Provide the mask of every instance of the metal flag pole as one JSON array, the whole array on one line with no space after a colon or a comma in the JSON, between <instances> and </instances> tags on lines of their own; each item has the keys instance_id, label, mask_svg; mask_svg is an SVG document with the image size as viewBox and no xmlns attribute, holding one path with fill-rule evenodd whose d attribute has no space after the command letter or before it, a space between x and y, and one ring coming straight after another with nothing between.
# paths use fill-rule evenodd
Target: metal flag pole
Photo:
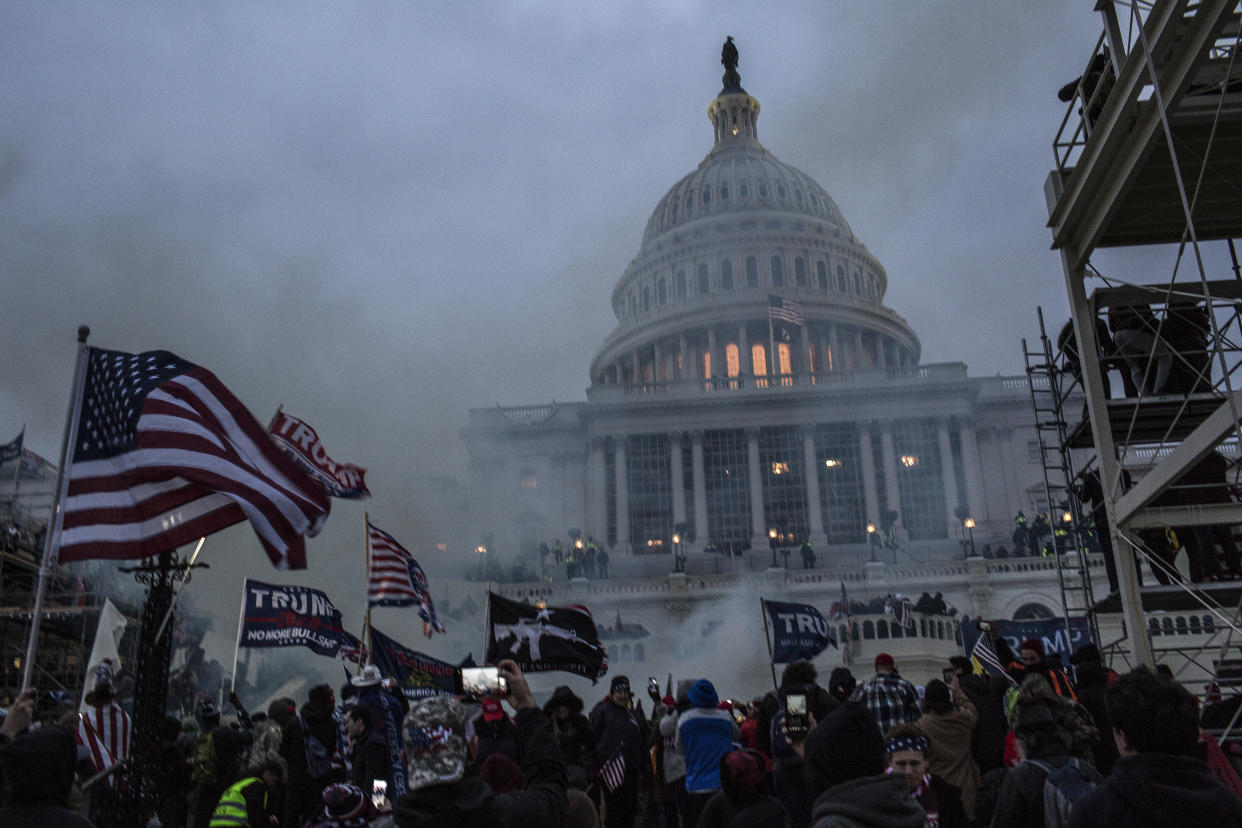
<instances>
[{"instance_id":1,"label":"metal flag pole","mask_svg":"<svg viewBox=\"0 0 1242 828\"><path fill-rule=\"evenodd\" d=\"M359 653L359 676L365 666L371 664L371 643L370 639L371 625L371 608L369 598L371 557L371 550L369 525L369 512L364 512L364 540L365 562L365 584L364 599L366 606L364 617L364 625L360 645L366 652L365 660Z\"/></svg>"},{"instance_id":2,"label":"metal flag pole","mask_svg":"<svg viewBox=\"0 0 1242 828\"><path fill-rule=\"evenodd\" d=\"M19 440L19 447L15 465L14 478L13 498L15 505L18 499L19 483L19 476L21 467L22 453L24 445L24 436L26 428L26 424L24 422Z\"/></svg>"},{"instance_id":3,"label":"metal flag pole","mask_svg":"<svg viewBox=\"0 0 1242 828\"><path fill-rule=\"evenodd\" d=\"M760 597L761 607L761 614L763 618L765 636L765 640L769 655L769 663L774 689L779 694L779 688L772 659L772 638L769 630L768 621L768 617L766 611L766 603L764 599Z\"/></svg>"},{"instance_id":4,"label":"metal flag pole","mask_svg":"<svg viewBox=\"0 0 1242 828\"><path fill-rule=\"evenodd\" d=\"M164 615L156 634L157 641L162 637L164 630L176 609L180 595L189 579L197 558L205 542L205 537L200 537L195 549L184 569L185 570L168 610ZM236 654L235 656L234 668L236 665Z\"/></svg>"},{"instance_id":5,"label":"metal flag pole","mask_svg":"<svg viewBox=\"0 0 1242 828\"><path fill-rule=\"evenodd\" d=\"M63 505L69 478L67 471L71 442L76 437L90 348L86 343L90 333L89 327L84 325L78 328L78 352L69 407L61 450L56 487L56 491L40 564L38 580L32 613L31 629L23 669L22 690L29 689L32 679L41 621L41 616L48 579L58 559L59 538L63 517Z\"/></svg>"},{"instance_id":6,"label":"metal flag pole","mask_svg":"<svg viewBox=\"0 0 1242 828\"><path fill-rule=\"evenodd\" d=\"M230 683L230 693L236 692L236 674L245 609L247 603L248 589L248 578L243 580L243 593L239 608L238 630L235 645Z\"/></svg>"}]
</instances>

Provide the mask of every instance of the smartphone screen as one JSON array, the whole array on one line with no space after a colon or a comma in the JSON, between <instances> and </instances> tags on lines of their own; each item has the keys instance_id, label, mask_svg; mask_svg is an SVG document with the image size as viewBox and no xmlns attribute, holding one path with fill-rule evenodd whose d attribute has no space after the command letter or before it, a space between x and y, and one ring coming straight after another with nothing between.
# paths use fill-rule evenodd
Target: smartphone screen
<instances>
[{"instance_id":1,"label":"smartphone screen","mask_svg":"<svg viewBox=\"0 0 1242 828\"><path fill-rule=\"evenodd\" d=\"M951 684L957 676L953 668L945 668L942 673L943 679L946 684Z\"/></svg>"},{"instance_id":2,"label":"smartphone screen","mask_svg":"<svg viewBox=\"0 0 1242 828\"><path fill-rule=\"evenodd\" d=\"M482 667L480 668L462 668L462 691L464 695L474 698L481 698L487 696L506 696L508 691L507 680L498 674L497 667Z\"/></svg>"},{"instance_id":3,"label":"smartphone screen","mask_svg":"<svg viewBox=\"0 0 1242 828\"><path fill-rule=\"evenodd\" d=\"M785 731L791 737L802 737L808 732L810 723L807 711L807 696L802 693L790 693L785 696Z\"/></svg>"},{"instance_id":4,"label":"smartphone screen","mask_svg":"<svg viewBox=\"0 0 1242 828\"><path fill-rule=\"evenodd\" d=\"M806 696L803 694L790 694L786 696L786 713L792 716L798 715L802 716L806 716Z\"/></svg>"},{"instance_id":5,"label":"smartphone screen","mask_svg":"<svg viewBox=\"0 0 1242 828\"><path fill-rule=\"evenodd\" d=\"M372 801L375 808L382 808L387 800L386 794L387 788L387 782L384 780L373 780Z\"/></svg>"}]
</instances>

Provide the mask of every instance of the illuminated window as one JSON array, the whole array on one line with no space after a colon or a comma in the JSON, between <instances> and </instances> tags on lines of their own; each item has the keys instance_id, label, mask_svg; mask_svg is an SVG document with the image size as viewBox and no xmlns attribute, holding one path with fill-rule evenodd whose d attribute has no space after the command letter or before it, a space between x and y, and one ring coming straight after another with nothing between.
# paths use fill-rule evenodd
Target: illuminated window
<instances>
[{"instance_id":1,"label":"illuminated window","mask_svg":"<svg viewBox=\"0 0 1242 828\"><path fill-rule=\"evenodd\" d=\"M758 276L757 261L756 257L751 256L746 258L746 281L747 287L758 287Z\"/></svg>"},{"instance_id":2,"label":"illuminated window","mask_svg":"<svg viewBox=\"0 0 1242 828\"><path fill-rule=\"evenodd\" d=\"M534 470L524 469L519 473L520 479L520 487L524 489L533 489L537 488L537 477Z\"/></svg>"},{"instance_id":3,"label":"illuminated window","mask_svg":"<svg viewBox=\"0 0 1242 828\"><path fill-rule=\"evenodd\" d=\"M807 269L805 260L798 256L795 260L795 281L798 286L807 286Z\"/></svg>"},{"instance_id":4,"label":"illuminated window","mask_svg":"<svg viewBox=\"0 0 1242 828\"><path fill-rule=\"evenodd\" d=\"M901 465L907 468L911 468L917 466L919 463L919 458L914 455L902 455L900 459Z\"/></svg>"},{"instance_id":5,"label":"illuminated window","mask_svg":"<svg viewBox=\"0 0 1242 828\"><path fill-rule=\"evenodd\" d=\"M725 348L727 377L737 377L740 373L740 361L738 347L736 344L729 343Z\"/></svg>"},{"instance_id":6,"label":"illuminated window","mask_svg":"<svg viewBox=\"0 0 1242 828\"><path fill-rule=\"evenodd\" d=\"M753 369L753 373L757 376L765 376L767 373L766 347L761 343L754 343L751 348L751 353Z\"/></svg>"},{"instance_id":7,"label":"illuminated window","mask_svg":"<svg viewBox=\"0 0 1242 828\"><path fill-rule=\"evenodd\" d=\"M726 258L721 263L721 288L725 290L729 290L733 289L733 276L731 260Z\"/></svg>"},{"instance_id":8,"label":"illuminated window","mask_svg":"<svg viewBox=\"0 0 1242 828\"><path fill-rule=\"evenodd\" d=\"M759 439L760 467L769 471L762 479L765 527L774 527L791 542L796 538L806 537L808 526L806 507L806 483L802 434L799 427L760 428Z\"/></svg>"},{"instance_id":9,"label":"illuminated window","mask_svg":"<svg viewBox=\"0 0 1242 828\"><path fill-rule=\"evenodd\" d=\"M784 286L782 261L779 256L772 256L770 260L771 278L771 284L774 286Z\"/></svg>"},{"instance_id":10,"label":"illuminated window","mask_svg":"<svg viewBox=\"0 0 1242 828\"><path fill-rule=\"evenodd\" d=\"M447 552L447 543L438 543L434 546L436 546L437 551L443 552Z\"/></svg>"},{"instance_id":11,"label":"illuminated window","mask_svg":"<svg viewBox=\"0 0 1242 828\"><path fill-rule=\"evenodd\" d=\"M788 462L776 461L772 461L770 469L772 474L777 475L786 474L790 472L790 468Z\"/></svg>"},{"instance_id":12,"label":"illuminated window","mask_svg":"<svg viewBox=\"0 0 1242 828\"><path fill-rule=\"evenodd\" d=\"M712 377L711 353L707 350L702 351L702 357L703 377Z\"/></svg>"},{"instance_id":13,"label":"illuminated window","mask_svg":"<svg viewBox=\"0 0 1242 828\"><path fill-rule=\"evenodd\" d=\"M819 363L819 355L816 347L813 342L809 347L808 352L809 350L810 369L813 374L820 370Z\"/></svg>"},{"instance_id":14,"label":"illuminated window","mask_svg":"<svg viewBox=\"0 0 1242 828\"><path fill-rule=\"evenodd\" d=\"M895 421L892 430L895 453L898 458L897 472L900 506L889 507L900 511L900 521L911 539L926 539L945 538L950 535L946 515L946 501L942 473L942 462L952 462L952 458L940 458L936 423L931 417Z\"/></svg>"},{"instance_id":15,"label":"illuminated window","mask_svg":"<svg viewBox=\"0 0 1242 828\"><path fill-rule=\"evenodd\" d=\"M788 375L792 373L792 353L789 343L781 343L777 345L779 365L779 373Z\"/></svg>"}]
</instances>

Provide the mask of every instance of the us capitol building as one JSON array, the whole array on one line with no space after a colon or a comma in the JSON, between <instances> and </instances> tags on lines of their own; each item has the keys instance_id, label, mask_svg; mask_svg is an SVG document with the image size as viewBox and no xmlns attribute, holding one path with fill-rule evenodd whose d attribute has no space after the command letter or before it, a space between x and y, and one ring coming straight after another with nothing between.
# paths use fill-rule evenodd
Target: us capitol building
<instances>
[{"instance_id":1,"label":"us capitol building","mask_svg":"<svg viewBox=\"0 0 1242 828\"><path fill-rule=\"evenodd\" d=\"M760 103L742 87L726 48L724 87L707 108L712 142L705 158L655 205L637 253L612 288L611 304L618 323L590 360L586 401L471 409L462 437L469 453L469 545L528 562L542 573L539 543L569 542L571 528L610 550L609 579L567 581L563 566L544 581L493 586L513 598L586 603L605 626L614 620L677 634L666 650L678 654L679 624L711 613L711 603L754 597L815 603L825 612L846 586L851 598L941 591L949 603L971 615L999 618L1062 616L1056 567L1049 558L984 559L983 547L1010 546L1014 515L1056 511L1046 495L1027 376L970 378L963 363L925 363L916 331L884 302L889 274L851 229L837 203L813 178L776 158L759 140ZM870 619L854 653L862 676L881 649L937 674L944 658L961 649L942 619L893 641L882 618ZM664 645L634 640L609 649L616 670L640 673L646 652ZM804 569L798 549L808 539L817 555L816 567ZM828 650L823 676L838 656Z\"/></svg>"}]
</instances>

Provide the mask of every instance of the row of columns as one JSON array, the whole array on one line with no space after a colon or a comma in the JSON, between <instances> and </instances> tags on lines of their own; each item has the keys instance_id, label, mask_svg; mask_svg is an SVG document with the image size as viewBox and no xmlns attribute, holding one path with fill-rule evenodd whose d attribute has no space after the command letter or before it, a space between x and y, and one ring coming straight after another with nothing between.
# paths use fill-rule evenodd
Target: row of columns
<instances>
[{"instance_id":1,"label":"row of columns","mask_svg":"<svg viewBox=\"0 0 1242 828\"><path fill-rule=\"evenodd\" d=\"M704 379L702 365L704 353L710 354L711 375L719 380L727 377L725 346L736 343L739 354L739 371L746 376L778 374L779 363L770 342L764 339L767 364L755 369L748 325L739 324L731 336L721 337L715 326L706 329L706 348L701 341L691 342L688 333L679 334L675 352L658 340L644 347L632 347L628 354L615 360L604 370L602 380L605 384L638 384L643 381L643 365L652 365L652 382ZM813 362L816 372L847 370L861 367L864 353L874 358L876 367L893 368L915 364L913 354L898 339L878 333L865 337L861 327L824 323L809 328L806 324L799 326L799 338L791 368L794 373L809 373ZM847 362L844 356L851 352L855 357ZM864 339L871 339L873 346L868 349ZM627 367L630 371L628 383L625 378ZM817 356L812 360L812 345Z\"/></svg>"},{"instance_id":2,"label":"row of columns","mask_svg":"<svg viewBox=\"0 0 1242 828\"><path fill-rule=\"evenodd\" d=\"M957 472L952 450L950 429L954 424L948 416L936 418L937 438L950 538L954 537L953 528L959 522L955 513L958 505L980 512L974 518L983 520L984 501L976 440L973 424L966 418L956 418L967 502L959 504ZM873 444L875 430L879 433L886 503L900 512L899 468L893 436L893 420L858 422L859 457L866 521L878 525L882 522ZM809 534L812 545L820 547L827 545L820 502L819 472L813 425L802 426L802 448ZM761 549L767 545L763 491L764 472L760 464L759 427L746 428L750 511L752 516L751 549ZM616 544L619 549L630 549L630 536L627 441L623 436L613 437L615 502ZM705 487L706 477L702 430L690 431L694 526L695 543L704 544L710 540ZM605 481L605 438L596 438L592 444L590 478L593 482L589 518L596 536L605 537L608 520ZM669 436L673 524L687 522L684 471L684 431L673 431Z\"/></svg>"}]
</instances>

